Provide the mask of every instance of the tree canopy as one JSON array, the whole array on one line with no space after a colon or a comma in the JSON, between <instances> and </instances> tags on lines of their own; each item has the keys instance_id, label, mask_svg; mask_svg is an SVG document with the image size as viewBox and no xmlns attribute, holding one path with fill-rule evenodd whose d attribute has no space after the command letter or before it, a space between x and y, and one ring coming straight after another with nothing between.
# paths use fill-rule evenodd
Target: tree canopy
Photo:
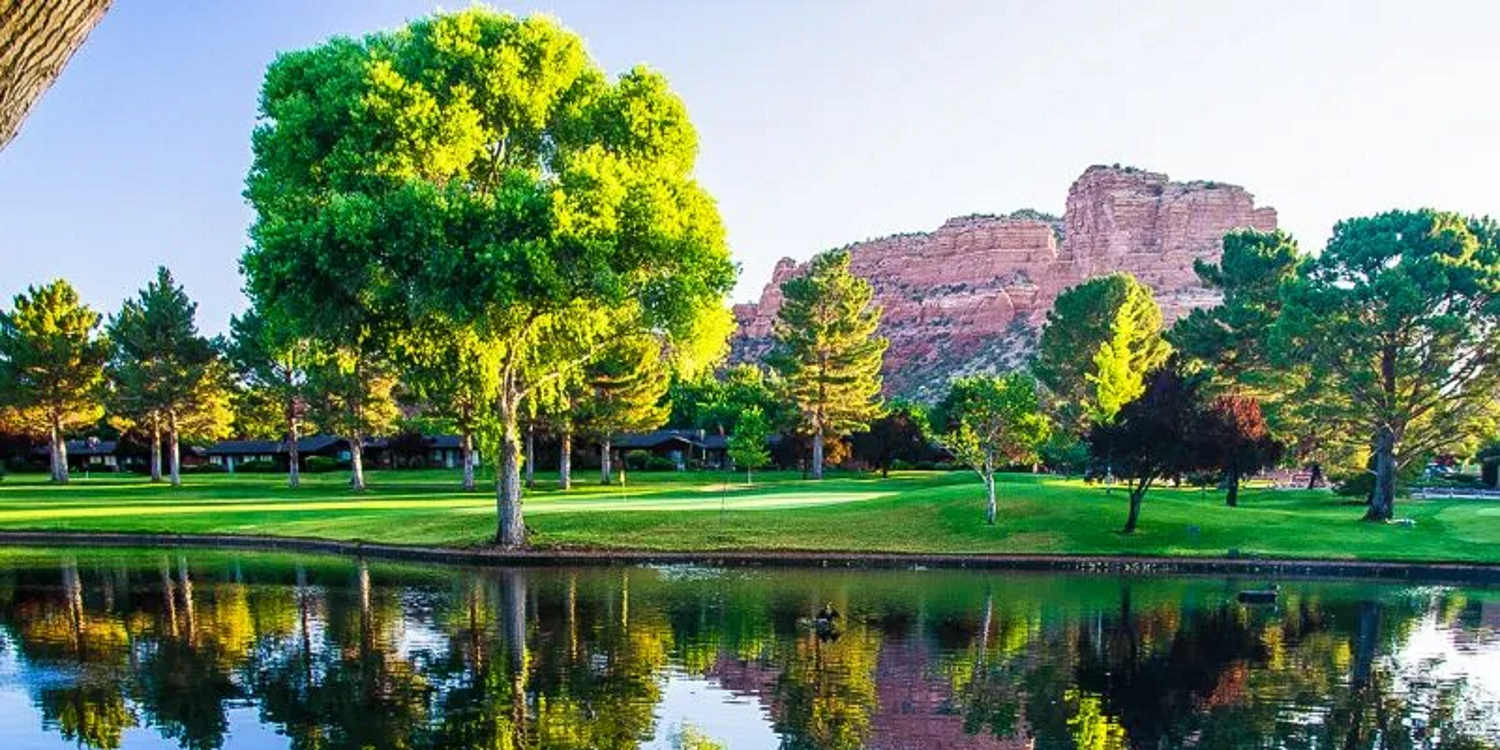
<instances>
[{"instance_id":1,"label":"tree canopy","mask_svg":"<svg viewBox=\"0 0 1500 750\"><path fill-rule=\"evenodd\" d=\"M498 541L507 547L522 544L519 415L537 390L584 366L617 335L651 329L678 343L674 351L712 351L699 339L725 333L720 309L735 276L714 202L692 176L698 142L684 106L660 74L638 66L609 82L574 34L544 16L521 18L480 9L423 18L402 29L355 39L337 38L315 48L280 55L267 72L246 194L257 214L244 264L253 298L285 308L293 320L312 321L332 340L378 347L391 323L435 314L475 332L494 353L502 468L497 481Z\"/></svg>"},{"instance_id":2,"label":"tree canopy","mask_svg":"<svg viewBox=\"0 0 1500 750\"><path fill-rule=\"evenodd\" d=\"M100 316L79 301L76 291L65 281L57 280L40 287L29 287L26 293L15 296L10 312L0 312L0 402L0 422L9 431L49 437L52 481L67 482L68 476L65 436L68 431L95 423L103 414L104 365L109 356L109 343L98 334Z\"/></svg>"},{"instance_id":3,"label":"tree canopy","mask_svg":"<svg viewBox=\"0 0 1500 750\"><path fill-rule=\"evenodd\" d=\"M1425 209L1417 211L1396 211L1339 222L1324 252L1307 263L1283 291L1284 309L1272 332L1273 353L1279 366L1305 368L1306 378L1292 399L1329 427L1336 439L1367 449L1373 457L1375 484L1366 518L1383 521L1392 518L1397 470L1439 449L1474 449L1477 440L1493 432L1500 403L1494 398L1500 380L1500 227L1492 221Z\"/></svg>"},{"instance_id":4,"label":"tree canopy","mask_svg":"<svg viewBox=\"0 0 1500 750\"><path fill-rule=\"evenodd\" d=\"M845 249L826 252L813 259L806 273L786 280L782 285L783 301L774 324L775 344L770 358L785 380L787 396L798 409L798 430L812 438L811 472L814 479L822 478L824 440L864 429L881 413L881 369L888 340L875 334L883 311L872 304L873 290L869 282L850 272L850 255Z\"/></svg>"},{"instance_id":5,"label":"tree canopy","mask_svg":"<svg viewBox=\"0 0 1500 750\"><path fill-rule=\"evenodd\" d=\"M1062 430L1074 433L1085 432L1090 424L1111 421L1122 406L1142 393L1145 374L1165 361L1171 349L1161 335L1162 317L1149 289L1126 272L1091 279L1062 292L1047 315L1033 369L1039 381L1049 389L1053 407Z\"/></svg>"}]
</instances>

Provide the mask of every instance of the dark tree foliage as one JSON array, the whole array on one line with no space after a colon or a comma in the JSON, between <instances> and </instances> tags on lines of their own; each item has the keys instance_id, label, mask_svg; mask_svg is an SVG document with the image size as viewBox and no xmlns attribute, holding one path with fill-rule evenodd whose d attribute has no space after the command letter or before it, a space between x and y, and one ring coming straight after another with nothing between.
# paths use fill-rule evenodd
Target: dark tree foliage
<instances>
[{"instance_id":1,"label":"dark tree foliage","mask_svg":"<svg viewBox=\"0 0 1500 750\"><path fill-rule=\"evenodd\" d=\"M890 405L886 415L872 421L867 431L854 433L850 438L851 447L854 458L880 470L883 477L888 475L893 461L917 462L932 457L934 453L927 436L927 420L925 411L920 404L898 400Z\"/></svg>"},{"instance_id":2,"label":"dark tree foliage","mask_svg":"<svg viewBox=\"0 0 1500 750\"><path fill-rule=\"evenodd\" d=\"M1230 394L1217 397L1203 409L1193 441L1205 454L1205 460L1223 471L1227 489L1226 504L1231 507L1237 506L1239 485L1242 477L1253 474L1276 463L1283 453L1283 445L1272 437L1258 402L1254 399L1243 395Z\"/></svg>"},{"instance_id":3,"label":"dark tree foliage","mask_svg":"<svg viewBox=\"0 0 1500 750\"><path fill-rule=\"evenodd\" d=\"M1151 486L1159 480L1216 467L1209 452L1203 450L1198 441L1203 417L1203 409L1199 395L1202 379L1183 375L1173 360L1166 365L1147 374L1144 394L1122 407L1113 422L1096 424L1090 431L1088 440L1092 454L1099 460L1107 461L1113 472L1127 481L1129 492L1129 515L1122 532L1131 534L1136 527L1143 498Z\"/></svg>"}]
</instances>

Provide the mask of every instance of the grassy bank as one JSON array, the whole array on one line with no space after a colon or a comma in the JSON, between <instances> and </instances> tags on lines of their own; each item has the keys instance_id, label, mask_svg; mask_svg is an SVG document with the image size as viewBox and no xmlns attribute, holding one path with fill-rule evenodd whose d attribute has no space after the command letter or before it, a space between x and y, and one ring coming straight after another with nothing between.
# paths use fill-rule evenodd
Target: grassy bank
<instances>
[{"instance_id":1,"label":"grassy bank","mask_svg":"<svg viewBox=\"0 0 1500 750\"><path fill-rule=\"evenodd\" d=\"M1074 481L1027 475L1004 476L1000 485L1000 523L993 527L982 524L982 487L970 473L907 472L881 477L835 475L818 484L784 472L758 475L752 488L736 475L726 487L723 474L634 473L627 488L598 486L582 471L573 490L553 490L554 476L526 497L525 508L536 546L700 550L728 549L964 553L1030 553L1224 556L1233 550L1252 555L1339 559L1500 562L1500 504L1471 501L1404 501L1397 514L1417 521L1414 527L1360 523L1361 507L1325 492L1248 489L1235 509L1223 507L1222 493L1154 488L1146 501L1140 529L1130 537L1118 533L1126 511L1124 494ZM416 544L466 546L486 543L494 528L493 492L459 492L456 471L371 472L371 489L362 495L348 492L342 474L305 475L303 489L287 490L280 475L194 475L175 489L133 477L99 476L53 487L41 476L13 474L0 483L0 529L269 534Z\"/></svg>"}]
</instances>

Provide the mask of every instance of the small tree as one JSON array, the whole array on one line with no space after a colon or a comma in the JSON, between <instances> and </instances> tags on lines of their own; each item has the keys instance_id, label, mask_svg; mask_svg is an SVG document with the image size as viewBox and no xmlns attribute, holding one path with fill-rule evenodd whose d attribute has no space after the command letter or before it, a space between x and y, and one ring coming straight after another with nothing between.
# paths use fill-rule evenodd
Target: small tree
<instances>
[{"instance_id":1,"label":"small tree","mask_svg":"<svg viewBox=\"0 0 1500 750\"><path fill-rule=\"evenodd\" d=\"M1182 376L1173 361L1147 375L1144 391L1141 396L1123 406L1113 422L1100 422L1093 427L1088 438L1091 451L1096 458L1107 460L1113 472L1128 480L1129 496L1129 513L1123 532L1132 533L1136 528L1143 499L1152 484L1165 477L1177 476L1198 470L1214 468L1213 456L1200 448L1198 431L1203 417L1198 395L1200 381Z\"/></svg>"},{"instance_id":2,"label":"small tree","mask_svg":"<svg viewBox=\"0 0 1500 750\"><path fill-rule=\"evenodd\" d=\"M1207 453L1206 461L1214 464L1223 471L1226 488L1226 505L1236 508L1241 478L1274 465L1283 454L1283 446L1272 437L1258 403L1253 399L1245 396L1230 394L1215 398L1204 411L1194 438L1194 443Z\"/></svg>"},{"instance_id":3,"label":"small tree","mask_svg":"<svg viewBox=\"0 0 1500 750\"><path fill-rule=\"evenodd\" d=\"M775 343L771 358L785 378L788 394L800 411L799 430L811 436L811 478L822 479L825 439L863 429L880 414L881 367L888 340L875 335L881 316L881 308L872 305L873 290L868 281L851 274L849 252L837 249L815 257L806 274L786 280L781 287L784 299L774 326Z\"/></svg>"},{"instance_id":4,"label":"small tree","mask_svg":"<svg viewBox=\"0 0 1500 750\"><path fill-rule=\"evenodd\" d=\"M929 453L927 413L922 404L899 400L891 404L885 415L872 421L867 431L856 433L851 436L852 449L855 457L867 462L881 471L882 477L887 477L893 461L919 461Z\"/></svg>"},{"instance_id":5,"label":"small tree","mask_svg":"<svg viewBox=\"0 0 1500 750\"><path fill-rule=\"evenodd\" d=\"M1006 465L1035 460L1037 449L1048 439L1051 426L1042 411L1036 383L1029 375L1013 372L1003 375L977 375L958 378L953 381L947 394L934 410L933 425L942 431L941 443L957 458L973 468L985 484L987 496L986 523L995 525L997 515L995 473Z\"/></svg>"},{"instance_id":6,"label":"small tree","mask_svg":"<svg viewBox=\"0 0 1500 750\"><path fill-rule=\"evenodd\" d=\"M438 324L431 320L402 337L399 347L403 356L403 384L409 397L426 417L440 420L458 433L460 446L461 486L465 491L475 490L475 443L480 424L489 411L498 386L493 377L495 352L469 329Z\"/></svg>"},{"instance_id":7,"label":"small tree","mask_svg":"<svg viewBox=\"0 0 1500 750\"><path fill-rule=\"evenodd\" d=\"M359 492L366 489L363 465L363 445L365 437L386 433L394 426L398 413L392 394L396 380L389 371L347 350L320 353L309 373L310 411L314 420L330 432L344 438L349 444L351 471L351 488Z\"/></svg>"},{"instance_id":8,"label":"small tree","mask_svg":"<svg viewBox=\"0 0 1500 750\"><path fill-rule=\"evenodd\" d=\"M575 424L579 429L598 438L600 445L600 482L607 485L613 482L613 438L616 433L652 430L662 425L668 417L669 407L664 401L670 380L659 342L651 336L634 336L621 339L587 369L584 384L584 396L576 409ZM624 483L623 467L620 476Z\"/></svg>"},{"instance_id":9,"label":"small tree","mask_svg":"<svg viewBox=\"0 0 1500 750\"><path fill-rule=\"evenodd\" d=\"M747 485L753 484L752 469L766 465L771 460L767 445L769 427L759 407L752 407L740 415L735 433L730 436L727 449L730 457L736 464L744 467L747 473Z\"/></svg>"},{"instance_id":10,"label":"small tree","mask_svg":"<svg viewBox=\"0 0 1500 750\"><path fill-rule=\"evenodd\" d=\"M57 280L41 287L29 287L27 293L15 297L13 311L0 314L0 428L33 436L46 435L49 441L52 482L68 482L68 471L65 436L67 431L96 423L103 412L101 390L104 380L103 367L109 355L109 344L97 334L101 316L80 303L76 291L65 281Z\"/></svg>"},{"instance_id":11,"label":"small tree","mask_svg":"<svg viewBox=\"0 0 1500 750\"><path fill-rule=\"evenodd\" d=\"M295 488L300 485L300 468L299 441L307 405L306 382L312 353L308 341L291 335L289 325L253 308L242 316L230 318L230 336L225 346L227 358L241 385L236 419L240 430L250 429L243 419L253 414L265 414L264 429L284 438L288 451L288 487Z\"/></svg>"}]
</instances>

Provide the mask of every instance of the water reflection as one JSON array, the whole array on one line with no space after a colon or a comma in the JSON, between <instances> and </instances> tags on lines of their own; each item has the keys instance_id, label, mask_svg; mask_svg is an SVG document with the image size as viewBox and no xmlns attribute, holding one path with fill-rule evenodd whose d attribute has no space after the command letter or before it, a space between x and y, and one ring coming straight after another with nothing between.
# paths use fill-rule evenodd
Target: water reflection
<instances>
[{"instance_id":1,"label":"water reflection","mask_svg":"<svg viewBox=\"0 0 1500 750\"><path fill-rule=\"evenodd\" d=\"M1235 591L1264 582L938 572L753 571L642 567L476 570L263 554L21 550L0 556L0 730L16 747L571 748L1046 748L1213 747L1492 748L1500 734L1500 601L1495 591L1341 583L1289 583L1277 607L1246 607L1233 601ZM844 615L830 628L815 627L810 618L827 602Z\"/></svg>"}]
</instances>

